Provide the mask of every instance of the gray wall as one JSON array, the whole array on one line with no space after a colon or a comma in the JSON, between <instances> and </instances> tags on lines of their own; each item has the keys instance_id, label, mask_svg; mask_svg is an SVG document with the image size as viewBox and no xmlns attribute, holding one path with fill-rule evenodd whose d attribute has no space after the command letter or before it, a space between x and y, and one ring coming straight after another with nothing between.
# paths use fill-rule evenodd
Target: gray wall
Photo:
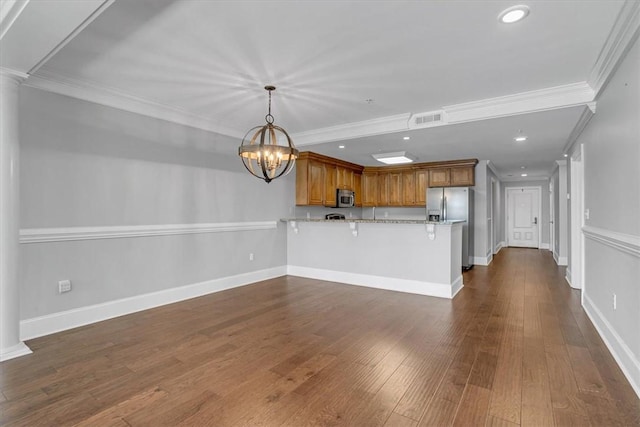
<instances>
[{"instance_id":1,"label":"gray wall","mask_svg":"<svg viewBox=\"0 0 640 427\"><path fill-rule=\"evenodd\" d=\"M557 263L560 259L564 265L568 255L568 232L569 228L568 219L568 202L567 198L568 188L568 169L565 162L561 161L559 166L555 170L551 178L553 184L554 212L553 224L554 230L554 240L550 246Z\"/></svg>"},{"instance_id":2,"label":"gray wall","mask_svg":"<svg viewBox=\"0 0 640 427\"><path fill-rule=\"evenodd\" d=\"M247 174L236 153L239 142L212 133L24 87L20 94L21 186L21 228L209 223L276 220L293 214L295 174L268 184ZM286 235L284 223L278 223L278 230L269 230L49 243L21 244L21 318L26 319L80 307L286 264ZM74 291L64 294L57 294L57 281L71 278ZM249 252L255 253L255 261L249 262Z\"/></svg>"},{"instance_id":3,"label":"gray wall","mask_svg":"<svg viewBox=\"0 0 640 427\"><path fill-rule=\"evenodd\" d=\"M490 161L486 160L481 160L476 167L475 172L474 203L474 257L479 258L491 258L495 251L495 247L503 240L500 230L505 226L500 224L502 224L502 208L500 202L502 199L501 189L501 184L498 178L489 166ZM493 226L493 239L491 234L492 224ZM492 239L495 242L492 248ZM493 217L492 214L492 203L493 205ZM494 180L496 184L494 187L493 182Z\"/></svg>"},{"instance_id":4,"label":"gray wall","mask_svg":"<svg viewBox=\"0 0 640 427\"><path fill-rule=\"evenodd\" d=\"M585 209L590 209L590 218L585 220L585 226L596 227L600 235L610 232L624 233L637 240L640 234L640 45L637 40L598 100L596 112L577 141L576 148L583 143L584 151ZM585 238L585 272L583 292L585 307L623 362L623 366L635 380L636 387L640 387L640 297L640 258L601 242ZM613 307L613 294L617 294L617 311Z\"/></svg>"}]
</instances>

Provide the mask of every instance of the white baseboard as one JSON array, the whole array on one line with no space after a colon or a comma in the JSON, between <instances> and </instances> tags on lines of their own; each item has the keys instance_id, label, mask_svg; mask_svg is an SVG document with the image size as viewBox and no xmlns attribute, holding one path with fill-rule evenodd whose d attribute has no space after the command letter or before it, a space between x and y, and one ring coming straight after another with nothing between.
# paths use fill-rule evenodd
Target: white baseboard
<instances>
[{"instance_id":1,"label":"white baseboard","mask_svg":"<svg viewBox=\"0 0 640 427\"><path fill-rule=\"evenodd\" d=\"M20 336L22 340L26 340L113 318L128 314L225 290L250 284L256 282L286 275L287 271L286 265L272 268L226 277L141 295L89 306L24 320L20 322Z\"/></svg>"},{"instance_id":2,"label":"white baseboard","mask_svg":"<svg viewBox=\"0 0 640 427\"><path fill-rule=\"evenodd\" d=\"M387 277L345 272L290 265L287 268L287 274L291 275L336 282L352 285L374 288L431 296L451 299L463 288L463 276L461 275L450 285Z\"/></svg>"},{"instance_id":3,"label":"white baseboard","mask_svg":"<svg viewBox=\"0 0 640 427\"><path fill-rule=\"evenodd\" d=\"M473 263L474 265L487 266L489 265L492 259L492 258L486 256L484 257L473 257Z\"/></svg>"},{"instance_id":4,"label":"white baseboard","mask_svg":"<svg viewBox=\"0 0 640 427\"><path fill-rule=\"evenodd\" d=\"M504 247L506 247L506 243L503 241L502 241L498 243L494 249L494 255L498 253Z\"/></svg>"},{"instance_id":5,"label":"white baseboard","mask_svg":"<svg viewBox=\"0 0 640 427\"><path fill-rule=\"evenodd\" d=\"M588 316L598 332L600 336L618 364L637 395L640 399L640 362L605 317L595 305L588 295L583 293L583 307Z\"/></svg>"},{"instance_id":6,"label":"white baseboard","mask_svg":"<svg viewBox=\"0 0 640 427\"><path fill-rule=\"evenodd\" d=\"M571 287L573 288L573 286L571 282L571 272L570 268L567 268L565 272L565 279L570 286Z\"/></svg>"},{"instance_id":7,"label":"white baseboard","mask_svg":"<svg viewBox=\"0 0 640 427\"><path fill-rule=\"evenodd\" d=\"M0 349L0 362L8 360L32 353L32 350L25 344L23 342L19 342L19 343L11 347L4 349Z\"/></svg>"},{"instance_id":8,"label":"white baseboard","mask_svg":"<svg viewBox=\"0 0 640 427\"><path fill-rule=\"evenodd\" d=\"M550 244L548 243L541 243L539 249L551 250L550 249Z\"/></svg>"},{"instance_id":9,"label":"white baseboard","mask_svg":"<svg viewBox=\"0 0 640 427\"><path fill-rule=\"evenodd\" d=\"M557 261L556 259L557 265L562 266L567 266L568 264L568 257L564 256L560 256L562 257L558 257Z\"/></svg>"}]
</instances>

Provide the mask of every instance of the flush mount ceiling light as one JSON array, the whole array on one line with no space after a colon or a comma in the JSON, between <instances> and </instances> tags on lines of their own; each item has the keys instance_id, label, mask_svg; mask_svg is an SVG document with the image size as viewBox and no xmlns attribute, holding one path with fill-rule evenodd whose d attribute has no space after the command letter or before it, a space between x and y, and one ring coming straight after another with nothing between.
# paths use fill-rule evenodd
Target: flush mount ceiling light
<instances>
[{"instance_id":1,"label":"flush mount ceiling light","mask_svg":"<svg viewBox=\"0 0 640 427\"><path fill-rule=\"evenodd\" d=\"M399 152L383 153L373 154L372 157L378 161L387 164L397 164L410 163L416 160L416 158L405 151L401 151Z\"/></svg>"},{"instance_id":2,"label":"flush mount ceiling light","mask_svg":"<svg viewBox=\"0 0 640 427\"><path fill-rule=\"evenodd\" d=\"M525 173L523 173L522 172L521 177L526 177L529 175Z\"/></svg>"},{"instance_id":3,"label":"flush mount ceiling light","mask_svg":"<svg viewBox=\"0 0 640 427\"><path fill-rule=\"evenodd\" d=\"M501 23L509 24L517 22L525 18L529 14L529 10L528 6L524 5L517 5L504 10L499 14L498 19Z\"/></svg>"},{"instance_id":4,"label":"flush mount ceiling light","mask_svg":"<svg viewBox=\"0 0 640 427\"><path fill-rule=\"evenodd\" d=\"M409 136L405 136L404 138L403 136L403 140L410 140L410 137Z\"/></svg>"},{"instance_id":5,"label":"flush mount ceiling light","mask_svg":"<svg viewBox=\"0 0 640 427\"><path fill-rule=\"evenodd\" d=\"M246 133L239 148L239 154L245 167L251 174L268 183L277 178L288 174L294 165L299 153L287 132L282 128L273 124L274 118L271 113L271 94L276 88L270 85L265 87L269 94L268 113L265 117L266 125L254 127ZM287 145L278 145L278 132L282 141L286 141Z\"/></svg>"},{"instance_id":6,"label":"flush mount ceiling light","mask_svg":"<svg viewBox=\"0 0 640 427\"><path fill-rule=\"evenodd\" d=\"M527 137L525 136L519 136L514 138L514 141L519 142L523 142L527 140Z\"/></svg>"}]
</instances>

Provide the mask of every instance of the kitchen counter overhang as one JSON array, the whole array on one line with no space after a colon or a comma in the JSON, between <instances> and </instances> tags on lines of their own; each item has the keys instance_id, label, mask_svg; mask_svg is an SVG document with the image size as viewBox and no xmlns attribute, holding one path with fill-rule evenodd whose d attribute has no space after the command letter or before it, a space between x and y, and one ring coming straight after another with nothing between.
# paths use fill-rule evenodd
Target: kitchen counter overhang
<instances>
[{"instance_id":1,"label":"kitchen counter overhang","mask_svg":"<svg viewBox=\"0 0 640 427\"><path fill-rule=\"evenodd\" d=\"M448 298L452 298L463 287L462 270L462 221L434 222L419 220L387 219L355 219L335 220L296 218L282 219L288 224L287 240L288 274L363 286Z\"/></svg>"}]
</instances>

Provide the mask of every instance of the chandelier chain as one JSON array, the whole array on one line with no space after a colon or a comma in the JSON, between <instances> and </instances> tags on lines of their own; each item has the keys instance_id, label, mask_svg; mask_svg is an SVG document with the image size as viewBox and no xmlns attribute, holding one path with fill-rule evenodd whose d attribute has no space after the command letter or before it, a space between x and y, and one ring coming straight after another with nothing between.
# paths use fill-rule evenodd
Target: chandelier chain
<instances>
[{"instance_id":1,"label":"chandelier chain","mask_svg":"<svg viewBox=\"0 0 640 427\"><path fill-rule=\"evenodd\" d=\"M265 117L266 122L269 124L273 124L274 122L274 118L272 114L271 113L271 102L272 88L271 90L269 86L265 88L268 90L269 97L268 104L268 113Z\"/></svg>"}]
</instances>

